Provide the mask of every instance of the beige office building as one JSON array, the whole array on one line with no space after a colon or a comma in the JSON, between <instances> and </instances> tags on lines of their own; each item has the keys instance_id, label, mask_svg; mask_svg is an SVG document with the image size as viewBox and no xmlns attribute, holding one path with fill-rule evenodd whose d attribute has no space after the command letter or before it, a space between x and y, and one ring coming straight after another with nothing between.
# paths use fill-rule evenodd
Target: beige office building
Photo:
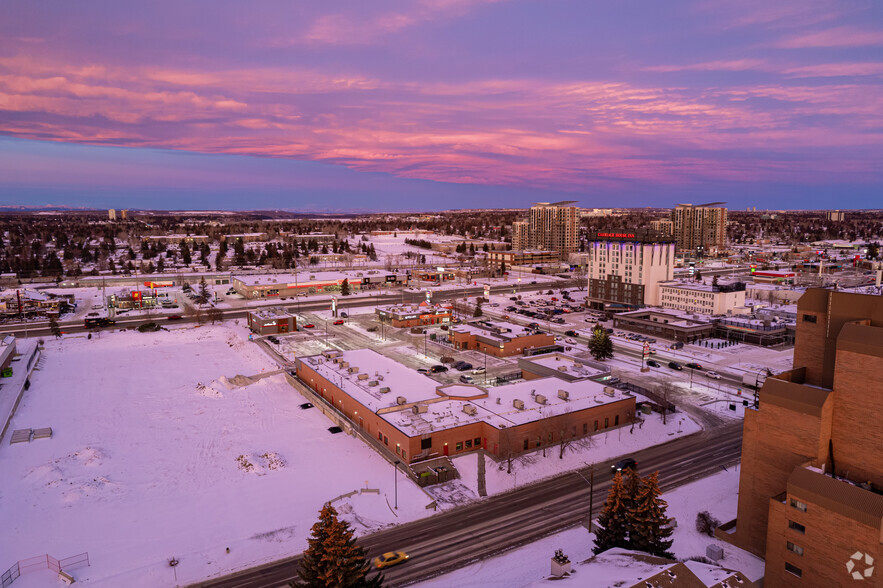
<instances>
[{"instance_id":1,"label":"beige office building","mask_svg":"<svg viewBox=\"0 0 883 588\"><path fill-rule=\"evenodd\" d=\"M538 249L558 252L560 256L565 257L570 253L577 251L579 236L579 209L573 205L576 201L562 201L554 203L537 203L530 208L528 221L515 221L512 226L513 236L513 249L518 250Z\"/></svg>"},{"instance_id":2,"label":"beige office building","mask_svg":"<svg viewBox=\"0 0 883 588\"><path fill-rule=\"evenodd\" d=\"M679 204L672 212L673 233L677 242L677 250L694 252L701 251L703 255L713 254L726 248L726 237L727 209L710 205Z\"/></svg>"}]
</instances>

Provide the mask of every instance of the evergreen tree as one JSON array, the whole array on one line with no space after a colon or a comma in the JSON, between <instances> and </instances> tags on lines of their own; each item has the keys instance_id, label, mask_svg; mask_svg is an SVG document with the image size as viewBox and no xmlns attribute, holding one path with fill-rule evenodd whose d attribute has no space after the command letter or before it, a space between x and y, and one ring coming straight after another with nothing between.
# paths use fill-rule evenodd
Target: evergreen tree
<instances>
[{"instance_id":1,"label":"evergreen tree","mask_svg":"<svg viewBox=\"0 0 883 588\"><path fill-rule=\"evenodd\" d=\"M339 519L336 511L329 503L320 510L319 521L313 525L311 535L308 539L308 548L304 553L299 570L300 586L318 587L363 588L382 588L382 577L379 573L373 577L368 577L369 565L363 548L356 545L353 531L347 522Z\"/></svg>"},{"instance_id":2,"label":"evergreen tree","mask_svg":"<svg viewBox=\"0 0 883 588\"><path fill-rule=\"evenodd\" d=\"M473 315L473 317L479 317L483 316L482 303L480 298L479 300L476 304L475 309Z\"/></svg>"},{"instance_id":3,"label":"evergreen tree","mask_svg":"<svg viewBox=\"0 0 883 588\"><path fill-rule=\"evenodd\" d=\"M342 296L346 296L350 295L350 286L347 278L345 278L343 282L341 284L341 294Z\"/></svg>"},{"instance_id":4,"label":"evergreen tree","mask_svg":"<svg viewBox=\"0 0 883 588\"><path fill-rule=\"evenodd\" d=\"M200 282L199 287L199 291L197 295L196 300L199 304L203 304L207 303L210 299L210 293L206 282L204 276Z\"/></svg>"},{"instance_id":5,"label":"evergreen tree","mask_svg":"<svg viewBox=\"0 0 883 588\"><path fill-rule=\"evenodd\" d=\"M57 338L61 337L61 330L57 319L53 314L49 318L49 325L51 333Z\"/></svg>"},{"instance_id":6,"label":"evergreen tree","mask_svg":"<svg viewBox=\"0 0 883 588\"><path fill-rule=\"evenodd\" d=\"M660 557L675 558L669 550L674 542L670 538L673 531L669 525L666 513L667 503L660 498L661 491L658 486L658 480L657 471L642 480L634 497L634 502L627 515L627 526L629 535L628 548L641 551Z\"/></svg>"},{"instance_id":7,"label":"evergreen tree","mask_svg":"<svg viewBox=\"0 0 883 588\"><path fill-rule=\"evenodd\" d=\"M606 330L602 327L597 327L593 329L593 333L589 343L589 350L595 360L601 361L613 357L613 344Z\"/></svg>"},{"instance_id":8,"label":"evergreen tree","mask_svg":"<svg viewBox=\"0 0 883 588\"><path fill-rule=\"evenodd\" d=\"M596 555L612 548L619 547L628 548L626 523L628 514L624 493L622 474L617 472L614 477L613 482L604 505L598 519L599 528L595 533L593 552Z\"/></svg>"}]
</instances>

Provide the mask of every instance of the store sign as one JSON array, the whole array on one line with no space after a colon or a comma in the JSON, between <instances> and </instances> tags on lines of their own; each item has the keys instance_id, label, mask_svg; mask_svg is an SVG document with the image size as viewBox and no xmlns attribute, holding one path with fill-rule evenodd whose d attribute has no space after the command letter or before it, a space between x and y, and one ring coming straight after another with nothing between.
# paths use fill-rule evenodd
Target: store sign
<instances>
[{"instance_id":1,"label":"store sign","mask_svg":"<svg viewBox=\"0 0 883 588\"><path fill-rule=\"evenodd\" d=\"M601 232L597 233L597 237L616 238L635 238L635 233L616 233Z\"/></svg>"}]
</instances>

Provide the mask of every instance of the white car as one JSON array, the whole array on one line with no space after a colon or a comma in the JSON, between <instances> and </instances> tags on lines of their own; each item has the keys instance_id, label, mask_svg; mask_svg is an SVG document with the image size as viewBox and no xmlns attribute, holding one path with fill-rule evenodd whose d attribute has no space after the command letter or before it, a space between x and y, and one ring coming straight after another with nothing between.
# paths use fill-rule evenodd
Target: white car
<instances>
[{"instance_id":1,"label":"white car","mask_svg":"<svg viewBox=\"0 0 883 588\"><path fill-rule=\"evenodd\" d=\"M485 368L480 366L472 370L472 374L480 374L485 373L486 369Z\"/></svg>"},{"instance_id":2,"label":"white car","mask_svg":"<svg viewBox=\"0 0 883 588\"><path fill-rule=\"evenodd\" d=\"M707 377L717 380L721 380L721 375L714 371L709 371L705 373Z\"/></svg>"},{"instance_id":3,"label":"white car","mask_svg":"<svg viewBox=\"0 0 883 588\"><path fill-rule=\"evenodd\" d=\"M577 342L573 339L571 338L567 338L566 337L565 342L571 345L575 345L576 343Z\"/></svg>"}]
</instances>

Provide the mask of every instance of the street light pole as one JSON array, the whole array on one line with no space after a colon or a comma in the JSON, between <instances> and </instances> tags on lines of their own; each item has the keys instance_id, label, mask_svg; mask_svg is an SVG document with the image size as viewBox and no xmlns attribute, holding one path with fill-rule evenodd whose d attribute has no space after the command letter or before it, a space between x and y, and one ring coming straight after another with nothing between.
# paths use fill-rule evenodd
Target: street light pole
<instances>
[{"instance_id":1,"label":"street light pole","mask_svg":"<svg viewBox=\"0 0 883 588\"><path fill-rule=\"evenodd\" d=\"M395 497L395 509L398 509L397 498L397 476L398 466L401 462L397 458L394 462L394 475Z\"/></svg>"}]
</instances>

